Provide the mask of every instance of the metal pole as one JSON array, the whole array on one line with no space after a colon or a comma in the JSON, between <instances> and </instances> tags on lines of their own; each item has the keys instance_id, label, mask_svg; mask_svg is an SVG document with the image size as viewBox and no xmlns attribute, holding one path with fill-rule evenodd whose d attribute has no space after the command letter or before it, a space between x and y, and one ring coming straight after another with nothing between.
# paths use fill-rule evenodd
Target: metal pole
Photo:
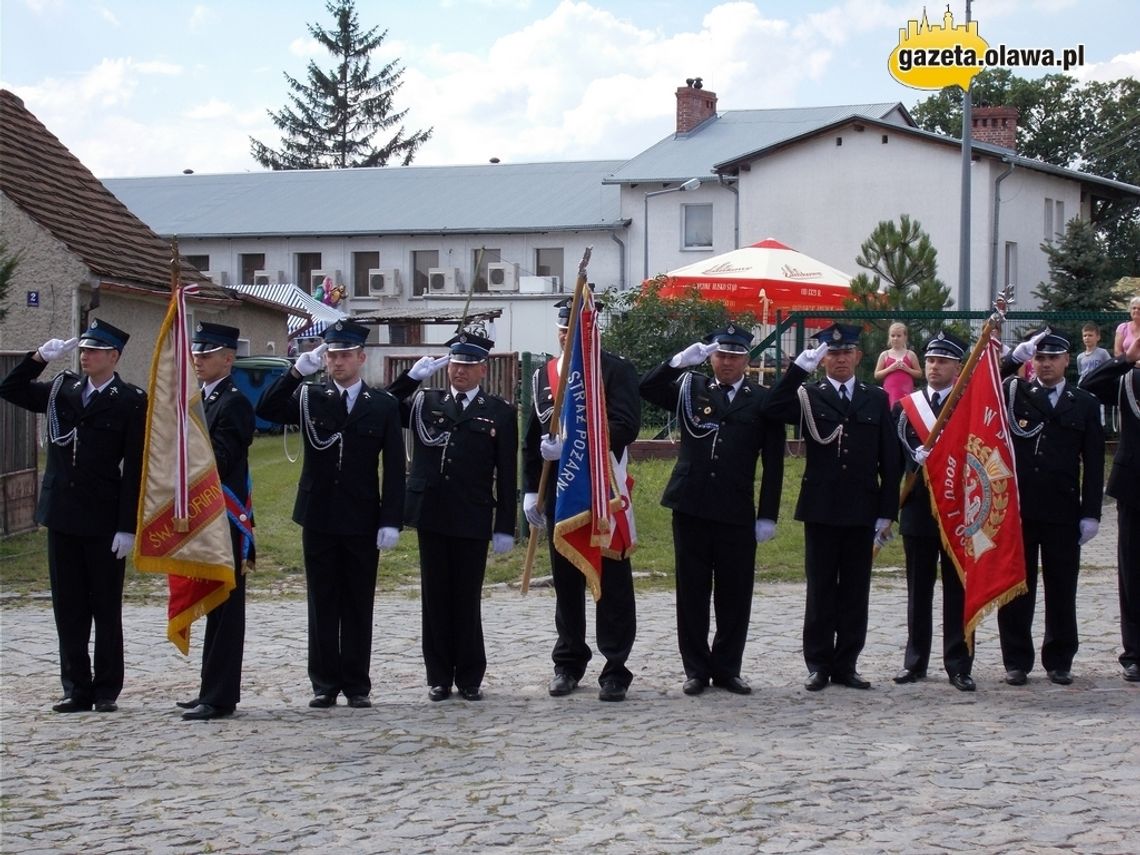
<instances>
[{"instance_id":1,"label":"metal pole","mask_svg":"<svg viewBox=\"0 0 1140 855\"><path fill-rule=\"evenodd\" d=\"M971 184L972 116L970 87L968 83L963 92L962 129L961 199L959 275L959 288L957 310L970 311L970 257ZM971 0L966 0L966 20L967 26L971 19Z\"/></svg>"}]
</instances>

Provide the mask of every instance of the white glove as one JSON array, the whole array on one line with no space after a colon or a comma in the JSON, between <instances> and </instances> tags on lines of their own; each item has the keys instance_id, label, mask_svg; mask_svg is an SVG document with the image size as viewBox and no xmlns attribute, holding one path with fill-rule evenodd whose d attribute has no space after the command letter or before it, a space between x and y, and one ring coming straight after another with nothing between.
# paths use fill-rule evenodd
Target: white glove
<instances>
[{"instance_id":1,"label":"white glove","mask_svg":"<svg viewBox=\"0 0 1140 855\"><path fill-rule=\"evenodd\" d=\"M548 435L542 439L540 446L540 453L543 459L547 461L557 461L561 459L563 444L561 437Z\"/></svg>"},{"instance_id":2,"label":"white glove","mask_svg":"<svg viewBox=\"0 0 1140 855\"><path fill-rule=\"evenodd\" d=\"M1078 544L1083 545L1092 539L1097 535L1099 528L1099 521L1093 518L1082 518L1079 522L1080 536Z\"/></svg>"},{"instance_id":3,"label":"white glove","mask_svg":"<svg viewBox=\"0 0 1140 855\"><path fill-rule=\"evenodd\" d=\"M1049 333L1050 329L1045 329L1035 335L1026 341L1019 344L1012 350L1011 358L1018 363L1024 363L1030 361L1036 353L1037 345L1041 339Z\"/></svg>"},{"instance_id":4,"label":"white glove","mask_svg":"<svg viewBox=\"0 0 1140 855\"><path fill-rule=\"evenodd\" d=\"M514 538L511 534L493 532L492 545L492 550L494 554L504 554L510 552L514 545Z\"/></svg>"},{"instance_id":5,"label":"white glove","mask_svg":"<svg viewBox=\"0 0 1140 855\"><path fill-rule=\"evenodd\" d=\"M755 538L757 543L763 543L773 538L776 533L776 525L775 521L761 518L756 520L754 528L755 532Z\"/></svg>"},{"instance_id":6,"label":"white glove","mask_svg":"<svg viewBox=\"0 0 1140 855\"><path fill-rule=\"evenodd\" d=\"M127 532L117 532L112 539L111 550L117 559L124 559L132 552L135 539L135 535Z\"/></svg>"},{"instance_id":7,"label":"white glove","mask_svg":"<svg viewBox=\"0 0 1140 855\"><path fill-rule=\"evenodd\" d=\"M301 354L294 363L294 367L302 377L307 377L321 370L323 366L323 360L324 354L328 347L328 343L323 343L314 349Z\"/></svg>"},{"instance_id":8,"label":"white glove","mask_svg":"<svg viewBox=\"0 0 1140 855\"><path fill-rule=\"evenodd\" d=\"M542 529L546 529L546 520L545 515L538 506L538 493L525 493L523 503L524 515L530 525L535 528Z\"/></svg>"},{"instance_id":9,"label":"white glove","mask_svg":"<svg viewBox=\"0 0 1140 855\"><path fill-rule=\"evenodd\" d=\"M815 371L828 349L828 344L824 343L813 349L806 350L796 357L794 364L806 371L810 373Z\"/></svg>"},{"instance_id":10,"label":"white glove","mask_svg":"<svg viewBox=\"0 0 1140 855\"><path fill-rule=\"evenodd\" d=\"M450 354L439 357L423 356L407 371L410 378L417 381L422 381L432 376L440 368L446 365L450 359Z\"/></svg>"},{"instance_id":11,"label":"white glove","mask_svg":"<svg viewBox=\"0 0 1140 855\"><path fill-rule=\"evenodd\" d=\"M717 349L718 345L714 343L707 344L698 342L691 345L672 357L669 362L670 367L677 368L691 367L703 363L711 353Z\"/></svg>"},{"instance_id":12,"label":"white glove","mask_svg":"<svg viewBox=\"0 0 1140 855\"><path fill-rule=\"evenodd\" d=\"M921 467L929 457L931 450L921 446L915 449L912 456L916 464Z\"/></svg>"},{"instance_id":13,"label":"white glove","mask_svg":"<svg viewBox=\"0 0 1140 855\"><path fill-rule=\"evenodd\" d=\"M394 527L382 527L378 530L377 539L377 548L381 550L388 550L393 548L397 545L399 538L399 530Z\"/></svg>"},{"instance_id":14,"label":"white glove","mask_svg":"<svg viewBox=\"0 0 1140 855\"><path fill-rule=\"evenodd\" d=\"M44 362L50 362L76 349L78 345L78 338L74 337L66 340L56 339L51 339L44 343L38 348L37 353Z\"/></svg>"}]
</instances>

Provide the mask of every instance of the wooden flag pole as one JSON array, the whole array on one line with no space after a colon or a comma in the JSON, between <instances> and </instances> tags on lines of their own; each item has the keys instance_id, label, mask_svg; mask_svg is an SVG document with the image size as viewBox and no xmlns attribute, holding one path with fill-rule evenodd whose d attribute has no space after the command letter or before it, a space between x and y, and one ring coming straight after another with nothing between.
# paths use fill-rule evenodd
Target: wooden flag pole
<instances>
[{"instance_id":1,"label":"wooden flag pole","mask_svg":"<svg viewBox=\"0 0 1140 855\"><path fill-rule=\"evenodd\" d=\"M576 331L583 292L587 285L587 269L593 246L588 246L585 250L579 266L578 275L573 296L566 339L566 343L572 343ZM564 399L570 359L563 347L559 379L549 425L548 436L553 437L559 433L560 413ZM531 526L520 586L522 595L528 594L539 537L535 526ZM544 460L537 492L537 501L540 512L542 507L554 461Z\"/></svg>"}]
</instances>

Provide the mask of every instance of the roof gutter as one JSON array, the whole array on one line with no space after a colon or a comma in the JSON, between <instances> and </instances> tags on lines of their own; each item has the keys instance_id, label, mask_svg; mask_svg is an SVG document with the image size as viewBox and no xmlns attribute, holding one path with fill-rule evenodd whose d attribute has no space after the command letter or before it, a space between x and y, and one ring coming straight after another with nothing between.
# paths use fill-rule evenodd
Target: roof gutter
<instances>
[{"instance_id":1,"label":"roof gutter","mask_svg":"<svg viewBox=\"0 0 1140 855\"><path fill-rule=\"evenodd\" d=\"M993 199L993 219L991 243L990 274L990 291L991 301L996 300L998 291L997 281L998 273L998 257L999 227L1001 196L1001 183L1011 174L1015 167L1015 161L1010 156L1002 156L1001 161L1008 164L1006 170L995 179Z\"/></svg>"}]
</instances>

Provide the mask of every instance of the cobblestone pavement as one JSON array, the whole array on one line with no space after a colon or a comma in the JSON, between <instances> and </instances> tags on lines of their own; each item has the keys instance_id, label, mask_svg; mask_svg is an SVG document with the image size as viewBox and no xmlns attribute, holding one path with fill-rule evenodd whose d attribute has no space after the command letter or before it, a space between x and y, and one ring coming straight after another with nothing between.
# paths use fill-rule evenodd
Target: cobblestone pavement
<instances>
[{"instance_id":1,"label":"cobblestone pavement","mask_svg":"<svg viewBox=\"0 0 1140 855\"><path fill-rule=\"evenodd\" d=\"M859 669L875 684L867 693L833 686L819 693L804 692L800 635L804 588L792 583L758 585L744 672L757 691L744 698L713 688L697 698L682 695L671 592L638 596L638 637L630 663L636 677L625 704L599 703L594 662L583 685L569 698L548 697L554 602L551 592L492 591L483 602L490 667L482 703L427 701L419 649L419 603L414 595L384 595L376 603L372 709L311 710L305 671L305 605L298 597L250 603L243 701L233 719L183 723L173 703L196 692L202 624L195 626L194 653L185 659L165 641L162 605L126 606L127 682L117 714L52 714L49 706L60 694L51 610L43 603L0 609L3 852L197 853L202 852L448 852L467 845L474 851L638 853L873 852L1136 852L1140 785L1140 686L1121 681L1115 574L1107 568L1115 533L1110 521L1097 539L1108 560L1087 549L1079 596L1082 641L1072 687L1053 686L1036 670L1025 688L1004 685L993 614L979 631L975 694L958 693L935 668L926 682L898 687L889 680L901 664L905 635L905 582L893 573L877 573L872 590L871 629Z\"/></svg>"}]
</instances>

